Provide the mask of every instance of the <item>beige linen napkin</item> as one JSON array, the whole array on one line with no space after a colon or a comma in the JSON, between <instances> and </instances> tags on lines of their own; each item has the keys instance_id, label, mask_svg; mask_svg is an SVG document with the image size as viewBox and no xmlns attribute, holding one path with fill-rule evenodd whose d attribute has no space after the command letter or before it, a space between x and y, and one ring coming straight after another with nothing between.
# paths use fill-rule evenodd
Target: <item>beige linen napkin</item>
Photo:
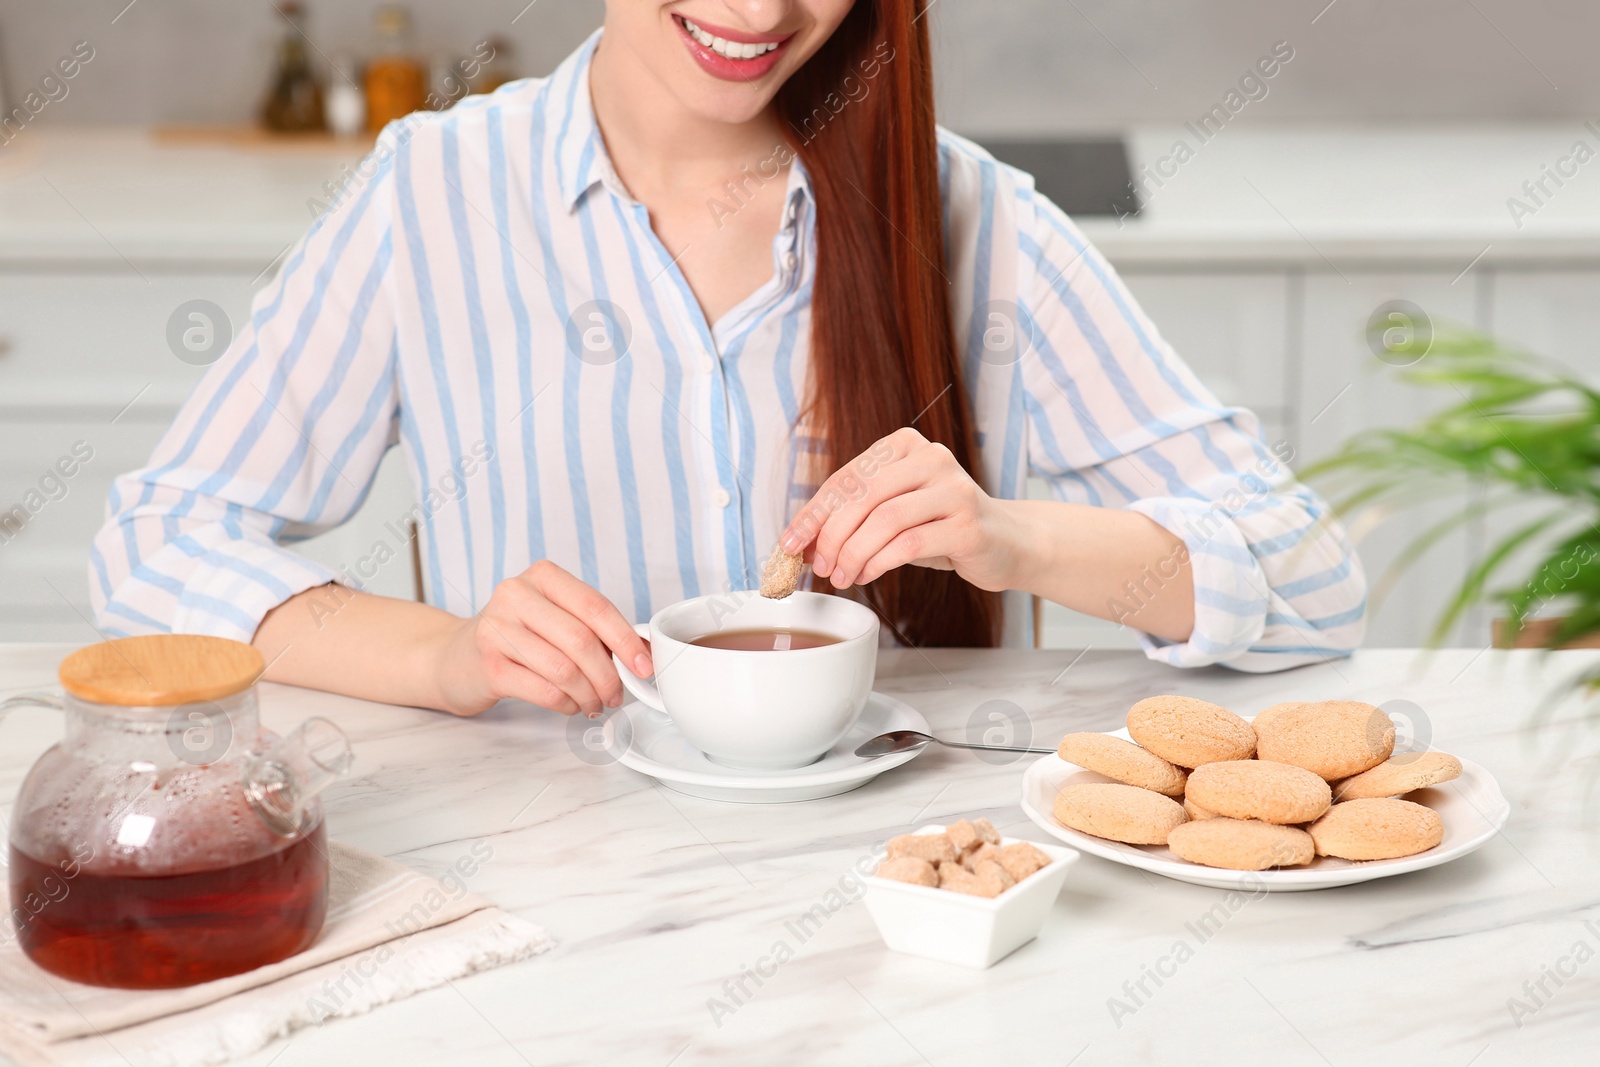
<instances>
[{"instance_id":1,"label":"beige linen napkin","mask_svg":"<svg viewBox=\"0 0 1600 1067\"><path fill-rule=\"evenodd\" d=\"M136 992L87 986L56 977L35 966L22 952L7 921L5 945L0 946L0 1049L27 1067L183 1067L218 1064L254 1051L295 1030L334 1017L354 1015L457 978L541 953L553 945L546 932L469 892L458 879L454 889L386 859L337 842L330 842L330 889L326 924L315 944L297 956L256 970L184 989Z\"/></svg>"}]
</instances>

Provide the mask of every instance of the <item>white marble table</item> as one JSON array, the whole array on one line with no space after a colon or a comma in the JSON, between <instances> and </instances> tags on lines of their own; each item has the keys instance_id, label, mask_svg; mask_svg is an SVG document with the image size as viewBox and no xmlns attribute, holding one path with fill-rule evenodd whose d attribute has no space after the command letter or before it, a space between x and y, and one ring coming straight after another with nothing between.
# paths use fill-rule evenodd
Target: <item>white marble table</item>
<instances>
[{"instance_id":1,"label":"white marble table","mask_svg":"<svg viewBox=\"0 0 1600 1067\"><path fill-rule=\"evenodd\" d=\"M348 729L359 757L353 774L327 796L331 833L424 871L441 872L481 840L493 850L470 887L548 929L560 943L551 953L358 1017L299 1033L247 1061L277 1067L333 1063L696 1065L712 1063L889 1065L1209 1063L1469 1065L1590 1063L1600 1031L1600 827L1583 817L1583 790L1600 772L1599 737L1569 702L1536 732L1527 727L1543 692L1594 654L1450 650L1429 658L1398 649L1274 676L1175 671L1122 652L887 652L880 663L880 687L913 703L945 736L960 736L979 704L1011 700L1045 744L1071 729L1116 727L1135 698L1178 690L1252 712L1281 699L1346 698L1414 701L1435 745L1478 761L1497 775L1514 808L1505 832L1476 854L1440 868L1348 888L1252 899L1204 942L1189 927L1225 895L1085 857L1072 872L1039 939L983 972L888 953L860 904L846 902L803 942L787 924L820 903L877 840L946 817L987 815L1010 834L1045 840L1016 806L1023 763L996 765L953 750L934 750L854 793L794 806L738 806L686 798L617 765L589 765L569 748L566 719L511 704L471 721L266 685L262 713L280 731L312 713L333 717ZM53 714L17 712L0 725L0 795L8 809L25 769L60 730ZM0 695L49 683L65 646L0 645ZM1135 1004L1128 989L1182 940L1193 954ZM782 941L794 956L758 985L745 974ZM1511 997L1528 1010L1514 1021Z\"/></svg>"}]
</instances>

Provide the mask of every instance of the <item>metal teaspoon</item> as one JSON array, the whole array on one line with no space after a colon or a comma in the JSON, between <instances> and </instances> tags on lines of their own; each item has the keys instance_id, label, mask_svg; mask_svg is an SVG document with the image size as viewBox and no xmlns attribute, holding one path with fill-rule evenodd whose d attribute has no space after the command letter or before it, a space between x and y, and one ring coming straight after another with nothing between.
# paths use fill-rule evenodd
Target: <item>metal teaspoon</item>
<instances>
[{"instance_id":1,"label":"metal teaspoon","mask_svg":"<svg viewBox=\"0 0 1600 1067\"><path fill-rule=\"evenodd\" d=\"M864 758L875 758L896 753L918 750L932 743L963 749L1043 754L1053 754L1056 749L974 744L943 740L921 732L910 730L899 730L889 732L870 739L855 749L854 755Z\"/></svg>"}]
</instances>

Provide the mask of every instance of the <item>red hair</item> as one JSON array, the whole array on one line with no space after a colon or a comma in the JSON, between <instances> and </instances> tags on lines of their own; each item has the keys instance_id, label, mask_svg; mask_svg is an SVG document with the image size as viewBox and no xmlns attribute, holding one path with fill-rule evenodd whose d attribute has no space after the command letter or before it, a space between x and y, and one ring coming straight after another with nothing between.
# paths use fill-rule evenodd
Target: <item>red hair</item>
<instances>
[{"instance_id":1,"label":"red hair","mask_svg":"<svg viewBox=\"0 0 1600 1067\"><path fill-rule=\"evenodd\" d=\"M933 101L931 50L922 0L859 0L838 29L811 60L791 77L777 96L778 114L794 134L796 151L808 169L816 206L816 271L811 310L811 376L806 413L834 468L849 462L892 431L913 424L927 439L944 444L972 477L982 482L971 406L952 331ZM1000 596L974 587L954 573L907 565L862 588L869 603L913 645L987 647L999 643Z\"/></svg>"}]
</instances>

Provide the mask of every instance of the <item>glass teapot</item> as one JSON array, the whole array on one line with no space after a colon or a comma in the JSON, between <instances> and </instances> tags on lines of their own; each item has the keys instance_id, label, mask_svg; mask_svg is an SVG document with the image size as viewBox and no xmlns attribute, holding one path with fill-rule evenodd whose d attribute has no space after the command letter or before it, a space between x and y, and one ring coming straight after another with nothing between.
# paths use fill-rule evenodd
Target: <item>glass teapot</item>
<instances>
[{"instance_id":1,"label":"glass teapot","mask_svg":"<svg viewBox=\"0 0 1600 1067\"><path fill-rule=\"evenodd\" d=\"M326 910L329 860L318 792L347 771L352 757L344 733L327 719L311 718L283 739L260 728L255 683L264 669L261 655L248 644L196 635L157 635L113 640L81 649L64 659L58 673L65 694L25 694L0 703L1 709L25 702L64 710L66 733L31 767L15 803L10 824L10 922L26 955L51 973L88 984L126 988L167 988L197 984L280 960L306 949L320 933Z\"/></svg>"}]
</instances>

